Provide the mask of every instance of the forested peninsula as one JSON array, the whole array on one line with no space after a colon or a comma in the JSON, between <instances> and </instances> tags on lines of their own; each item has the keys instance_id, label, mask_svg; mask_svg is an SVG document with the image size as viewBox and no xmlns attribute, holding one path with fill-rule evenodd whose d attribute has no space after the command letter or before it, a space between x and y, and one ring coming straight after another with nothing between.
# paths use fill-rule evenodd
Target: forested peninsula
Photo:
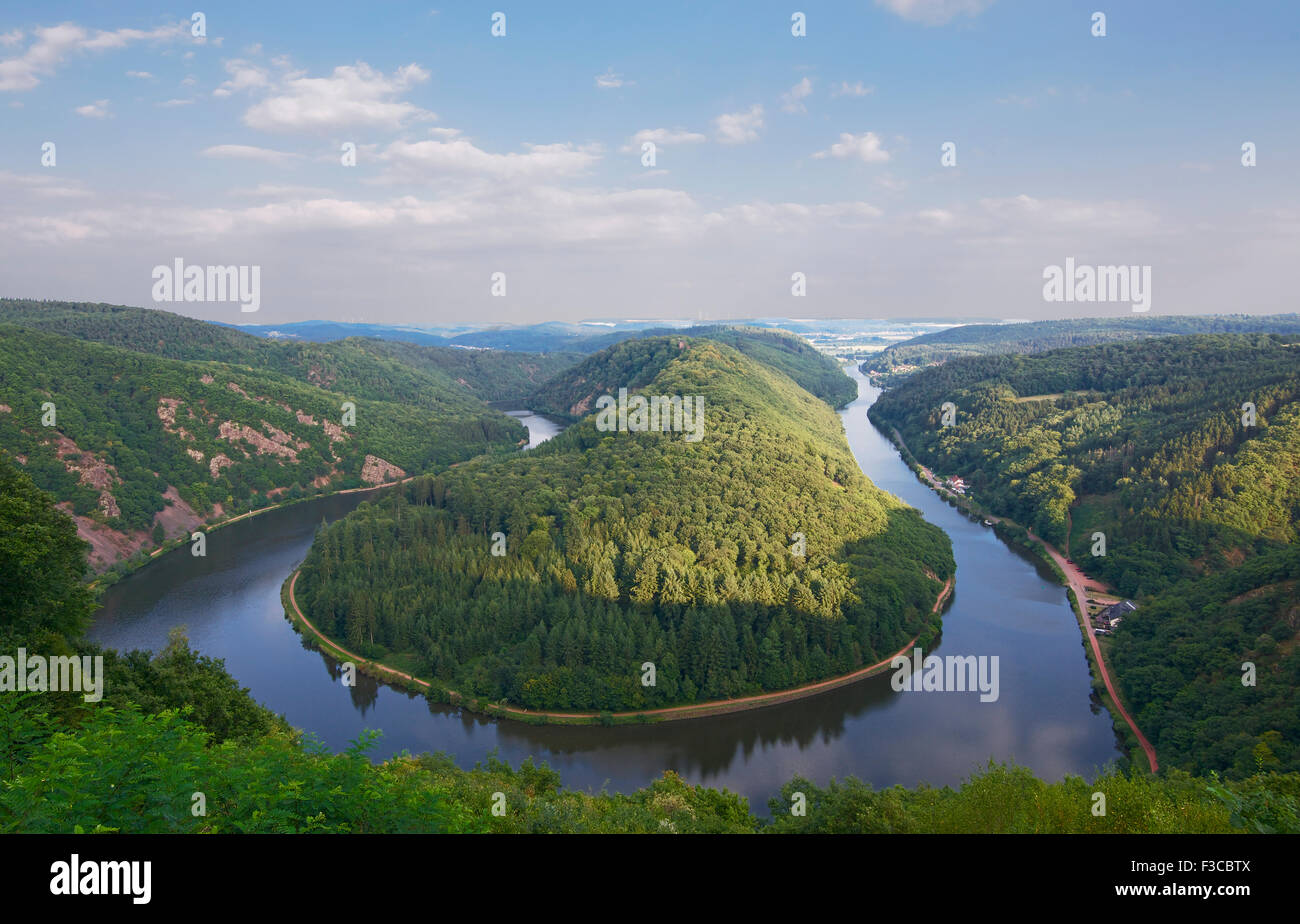
<instances>
[{"instance_id":1,"label":"forested peninsula","mask_svg":"<svg viewBox=\"0 0 1300 924\"><path fill-rule=\"evenodd\" d=\"M777 690L846 673L876 662L917 637L925 644L939 631L934 602L954 567L948 538L906 505L870 484L852 458L835 411L784 374L720 342L702 338L664 337L623 342L542 387L545 394L568 408L592 409L595 391L622 386L644 395L701 397L706 429L697 443L676 432L601 432L592 414L540 448L516 457L473 461L432 477L417 478L323 529L302 567L297 596L316 627L349 647L469 696L537 709L639 710ZM652 664L654 684L643 682Z\"/></svg>"}]
</instances>

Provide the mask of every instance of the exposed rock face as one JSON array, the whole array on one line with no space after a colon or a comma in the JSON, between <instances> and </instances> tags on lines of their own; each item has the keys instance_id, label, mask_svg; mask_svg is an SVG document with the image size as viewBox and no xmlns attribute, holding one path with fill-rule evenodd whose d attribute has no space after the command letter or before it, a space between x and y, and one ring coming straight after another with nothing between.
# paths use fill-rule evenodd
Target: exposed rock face
<instances>
[{"instance_id":1,"label":"exposed rock face","mask_svg":"<svg viewBox=\"0 0 1300 924\"><path fill-rule=\"evenodd\" d=\"M151 530L140 530L129 533L112 528L90 517L74 515L70 502L63 502L56 505L75 521L79 537L91 544L88 562L95 571L102 571L121 559L128 558L140 549L152 544ZM162 525L166 536L170 538L185 535L205 521L179 495L175 487L169 485L163 496L172 503L154 515L154 523ZM213 514L214 519L221 515L219 504Z\"/></svg>"},{"instance_id":2,"label":"exposed rock face","mask_svg":"<svg viewBox=\"0 0 1300 924\"><path fill-rule=\"evenodd\" d=\"M168 432L175 432L174 429L177 409L183 403L178 399L174 398L160 397L157 410L157 414L164 425L164 430Z\"/></svg>"},{"instance_id":3,"label":"exposed rock face","mask_svg":"<svg viewBox=\"0 0 1300 924\"><path fill-rule=\"evenodd\" d=\"M297 450L268 437L250 427L245 427L233 421L224 421L219 428L219 436L232 442L240 440L254 447L259 455L273 454L296 461L297 455ZM275 431L288 440L289 436L281 431Z\"/></svg>"},{"instance_id":4,"label":"exposed rock face","mask_svg":"<svg viewBox=\"0 0 1300 924\"><path fill-rule=\"evenodd\" d=\"M317 386L322 388L327 389L333 384L337 377L335 374L326 371L318 364L313 364L308 371L308 381Z\"/></svg>"},{"instance_id":5,"label":"exposed rock face","mask_svg":"<svg viewBox=\"0 0 1300 924\"><path fill-rule=\"evenodd\" d=\"M362 481L371 484L379 484L389 481L406 477L406 472L401 468L373 455L368 454L365 458L361 474Z\"/></svg>"},{"instance_id":6,"label":"exposed rock face","mask_svg":"<svg viewBox=\"0 0 1300 924\"><path fill-rule=\"evenodd\" d=\"M100 491L99 508L106 518L120 517L120 510L116 501L110 490L118 480L114 467L99 459L92 453L81 450L74 441L61 433L56 432L52 438L56 455L62 462L69 473L77 474L79 483Z\"/></svg>"},{"instance_id":7,"label":"exposed rock face","mask_svg":"<svg viewBox=\"0 0 1300 924\"><path fill-rule=\"evenodd\" d=\"M223 453L219 453L210 460L209 467L210 472L213 479L217 478L222 468L230 466L235 463Z\"/></svg>"}]
</instances>

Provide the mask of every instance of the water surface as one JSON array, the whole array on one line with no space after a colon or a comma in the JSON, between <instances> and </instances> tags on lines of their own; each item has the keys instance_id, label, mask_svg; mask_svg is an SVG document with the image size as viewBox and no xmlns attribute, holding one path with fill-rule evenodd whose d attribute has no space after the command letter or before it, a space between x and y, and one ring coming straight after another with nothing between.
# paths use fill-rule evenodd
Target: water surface
<instances>
[{"instance_id":1,"label":"water surface","mask_svg":"<svg viewBox=\"0 0 1300 924\"><path fill-rule=\"evenodd\" d=\"M431 706L425 700L359 675L354 689L342 686L336 660L305 648L281 612L280 585L304 556L320 523L344 515L371 494L326 498L271 512L209 534L206 559L193 558L185 548L172 552L108 590L90 637L112 647L159 649L174 625L186 625L192 645L207 655L223 658L229 671L261 702L339 750L366 728L383 730L375 755L442 750L467 768L494 751L514 764L531 755L552 765L570 787L627 791L641 787L671 768L692 782L741 792L757 811L796 773L820 783L854 774L876 786L956 783L988 759L1016 760L1050 781L1069 773L1089 775L1119 756L1109 717L1093 699L1081 635L1062 588L1044 577L1033 562L1016 554L985 528L950 508L916 480L888 441L868 423L866 411L879 392L852 368L861 397L841 413L854 456L872 482L912 504L951 537L957 564L957 582L937 654L1000 656L1000 699L981 704L977 694L899 693L884 675L798 702L738 714L651 726L603 727L537 727ZM562 428L542 417L521 415L533 446Z\"/></svg>"}]
</instances>

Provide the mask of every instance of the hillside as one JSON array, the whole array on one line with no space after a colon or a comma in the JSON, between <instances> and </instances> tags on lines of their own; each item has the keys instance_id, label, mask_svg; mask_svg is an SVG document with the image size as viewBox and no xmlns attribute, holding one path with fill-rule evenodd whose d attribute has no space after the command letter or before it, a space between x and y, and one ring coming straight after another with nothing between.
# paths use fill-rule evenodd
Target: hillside
<instances>
[{"instance_id":1,"label":"hillside","mask_svg":"<svg viewBox=\"0 0 1300 924\"><path fill-rule=\"evenodd\" d=\"M980 504L1025 525L1063 548L1089 573L1140 604L1114 637L1115 664L1126 697L1137 706L1135 716L1163 757L1179 765L1241 773L1254 762L1254 746L1265 743L1264 757L1300 769L1300 657L1294 648L1300 618L1293 581L1300 515L1300 342L1282 335L1209 335L1167 338L1024 355L958 359L916 374L878 399L870 414L877 427L898 429L918 460L942 476L961 475ZM1241 686L1242 661L1256 661L1262 679L1255 689ZM941 404L956 405L956 426L941 427ZM1245 403L1255 405L1255 426L1242 424ZM1092 555L1097 532L1105 536L1105 555Z\"/></svg>"},{"instance_id":2,"label":"hillside","mask_svg":"<svg viewBox=\"0 0 1300 924\"><path fill-rule=\"evenodd\" d=\"M954 358L1009 353L1036 353L1055 349L1175 335L1227 333L1300 333L1300 314L1269 316L1232 315L1089 318L1007 324L970 324L926 334L892 345L862 364L862 369L880 384L892 384L918 368L942 363Z\"/></svg>"},{"instance_id":3,"label":"hillside","mask_svg":"<svg viewBox=\"0 0 1300 924\"><path fill-rule=\"evenodd\" d=\"M582 354L565 352L533 353L451 347L425 346L397 341L370 340L357 342L376 355L389 356L410 368L444 376L464 389L470 396L486 402L514 402L523 407L535 390L548 380L573 366L583 358Z\"/></svg>"},{"instance_id":4,"label":"hillside","mask_svg":"<svg viewBox=\"0 0 1300 924\"><path fill-rule=\"evenodd\" d=\"M495 417L477 401L518 400L551 375L578 360L578 354L547 355L436 347L357 337L321 343L264 339L226 325L213 324L161 310L111 305L0 299L0 321L172 359L220 361L277 373L311 384L372 399L417 404L445 415Z\"/></svg>"},{"instance_id":5,"label":"hillside","mask_svg":"<svg viewBox=\"0 0 1300 924\"><path fill-rule=\"evenodd\" d=\"M892 653L916 636L932 637L939 622L931 607L953 566L948 539L910 508L872 486L856 467L835 412L783 375L716 341L675 337L622 342L569 373L572 383L705 399L702 438L692 442L679 432L600 432L592 415L541 447L517 458L475 462L405 486L329 527L311 548L298 583L298 599L315 625L370 657L392 657L455 691L536 708L637 709L778 689L854 670ZM655 663L657 684L641 686L641 664ZM489 552L498 531L507 538L504 556ZM805 535L804 556L793 554L796 532Z\"/></svg>"},{"instance_id":6,"label":"hillside","mask_svg":"<svg viewBox=\"0 0 1300 924\"><path fill-rule=\"evenodd\" d=\"M525 433L517 423L459 394L433 400L414 377L408 385L430 399L425 405L367 398L387 391L380 382L352 393L324 380L317 386L271 371L212 361L186 362L29 329L0 325L0 447L25 467L40 487L53 493L75 517L83 536L94 541L93 564L101 569L149 544L183 534L200 522L266 504L272 498L379 483L447 466L488 450L514 447ZM355 425L345 424L343 402L355 404ZM54 406L53 425L47 425L47 403Z\"/></svg>"},{"instance_id":7,"label":"hillside","mask_svg":"<svg viewBox=\"0 0 1300 924\"><path fill-rule=\"evenodd\" d=\"M857 388L835 362L796 336L782 332L749 327L707 326L669 332L648 330L644 336L616 343L594 356L566 370L534 391L527 402L533 410L569 420L584 416L597 395L622 386L633 388L649 383L671 356L674 344L692 336L722 342L770 368L783 373L804 389L837 409L857 398ZM660 345L648 354L633 344L649 339Z\"/></svg>"}]
</instances>

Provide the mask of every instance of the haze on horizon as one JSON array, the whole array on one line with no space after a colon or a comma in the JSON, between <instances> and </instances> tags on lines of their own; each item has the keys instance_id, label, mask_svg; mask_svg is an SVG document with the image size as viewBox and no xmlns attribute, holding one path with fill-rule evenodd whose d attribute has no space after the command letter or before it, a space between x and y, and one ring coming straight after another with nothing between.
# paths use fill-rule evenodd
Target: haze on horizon
<instances>
[{"instance_id":1,"label":"haze on horizon","mask_svg":"<svg viewBox=\"0 0 1300 924\"><path fill-rule=\"evenodd\" d=\"M195 37L189 12L141 1L105 7L20 0L0 12L0 215L8 232L0 260L0 296L110 302L161 308L216 322L271 325L311 319L421 325L627 318L1056 318L1133 316L1128 303L1045 303L1043 269L1064 263L1151 266L1151 315L1296 311L1293 265L1300 248L1300 54L1300 6L1278 0L1243 7L1167 0L1106 5L1106 36L1092 35L1095 3L1012 0L874 0L830 5L658 3L645 8L505 7L506 35L492 36L493 5L344 7L297 3L205 9L205 35ZM151 270L180 258L187 264L260 266L260 311L242 314L234 303L154 303ZM806 12L806 36L791 35L793 11ZM806 274L807 296L791 295L794 272ZM505 273L506 296L491 295L492 273ZM1243 166L1242 144L1255 145L1256 166ZM956 165L940 165L946 142L955 144ZM340 151L354 144L357 164L344 167ZM643 164L643 143L656 144L654 165ZM56 163L42 166L45 144L56 145Z\"/></svg>"}]
</instances>

